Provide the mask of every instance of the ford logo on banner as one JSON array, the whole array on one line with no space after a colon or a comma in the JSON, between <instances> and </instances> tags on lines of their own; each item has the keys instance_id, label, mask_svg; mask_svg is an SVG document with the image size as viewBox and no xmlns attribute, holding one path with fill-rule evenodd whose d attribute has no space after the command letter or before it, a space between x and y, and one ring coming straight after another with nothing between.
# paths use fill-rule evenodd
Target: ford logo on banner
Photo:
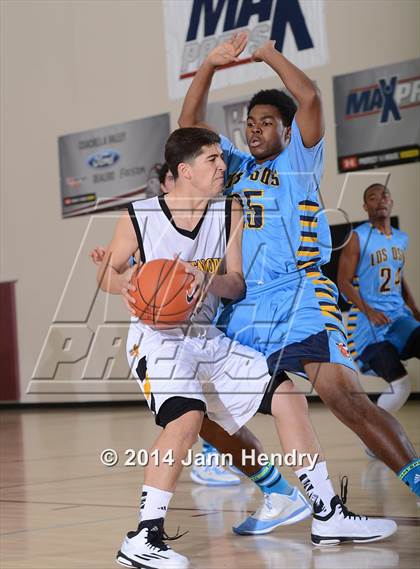
<instances>
[{"instance_id":1,"label":"ford logo on banner","mask_svg":"<svg viewBox=\"0 0 420 569\"><path fill-rule=\"evenodd\" d=\"M87 164L93 168L101 168L108 167L112 166L119 160L120 156L118 152L114 150L108 149L109 150L104 150L100 152L90 155L87 160Z\"/></svg>"}]
</instances>

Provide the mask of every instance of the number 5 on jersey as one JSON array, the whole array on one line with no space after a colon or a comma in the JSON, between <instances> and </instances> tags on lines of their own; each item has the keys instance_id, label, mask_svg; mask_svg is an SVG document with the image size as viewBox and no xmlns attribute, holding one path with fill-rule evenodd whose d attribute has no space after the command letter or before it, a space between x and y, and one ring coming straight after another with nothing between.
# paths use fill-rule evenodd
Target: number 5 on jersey
<instances>
[{"instance_id":1,"label":"number 5 on jersey","mask_svg":"<svg viewBox=\"0 0 420 569\"><path fill-rule=\"evenodd\" d=\"M245 220L245 229L262 229L264 225L264 208L263 204L253 201L254 198L263 198L264 194L264 190L244 190L243 192L246 202L245 206L242 196L238 194L233 194L233 197L238 198L244 208Z\"/></svg>"}]
</instances>

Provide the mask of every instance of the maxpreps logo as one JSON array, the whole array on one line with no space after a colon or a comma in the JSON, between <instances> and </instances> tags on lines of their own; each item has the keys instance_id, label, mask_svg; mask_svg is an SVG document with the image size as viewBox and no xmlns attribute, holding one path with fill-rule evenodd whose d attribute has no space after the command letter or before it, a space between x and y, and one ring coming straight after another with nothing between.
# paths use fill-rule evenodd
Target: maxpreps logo
<instances>
[{"instance_id":1,"label":"maxpreps logo","mask_svg":"<svg viewBox=\"0 0 420 569\"><path fill-rule=\"evenodd\" d=\"M112 166L120 159L120 154L114 150L109 149L90 155L87 159L87 163L90 167L95 168L103 168Z\"/></svg>"},{"instance_id":2,"label":"maxpreps logo","mask_svg":"<svg viewBox=\"0 0 420 569\"><path fill-rule=\"evenodd\" d=\"M277 49L282 52L285 39L286 27L292 34L299 51L313 48L314 46L299 0L193 0L180 70L179 79L186 79L194 76L197 70L208 54L216 45L229 39L234 31L247 31L249 35L249 47L251 52L270 39L275 40ZM249 57L240 60L232 65L239 65L251 62Z\"/></svg>"},{"instance_id":3,"label":"maxpreps logo","mask_svg":"<svg viewBox=\"0 0 420 569\"><path fill-rule=\"evenodd\" d=\"M398 121L402 119L401 111L420 105L420 77L412 77L401 79L396 75L389 78L379 79L378 83L364 87L359 87L351 90L347 97L346 106L346 112L345 116L346 120L354 119L376 114L380 114L380 123L386 123L392 120Z\"/></svg>"}]
</instances>

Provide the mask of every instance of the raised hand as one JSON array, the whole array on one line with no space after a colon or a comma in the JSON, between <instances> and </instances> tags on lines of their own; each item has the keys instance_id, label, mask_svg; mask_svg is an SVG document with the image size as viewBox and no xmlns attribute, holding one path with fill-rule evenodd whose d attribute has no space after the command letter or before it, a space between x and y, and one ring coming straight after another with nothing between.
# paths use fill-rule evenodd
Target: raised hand
<instances>
[{"instance_id":1,"label":"raised hand","mask_svg":"<svg viewBox=\"0 0 420 569\"><path fill-rule=\"evenodd\" d=\"M265 58L266 54L270 52L277 51L275 48L275 40L269 40L262 45L253 52L251 56L251 61L257 62L261 62L265 60Z\"/></svg>"},{"instance_id":2,"label":"raised hand","mask_svg":"<svg viewBox=\"0 0 420 569\"><path fill-rule=\"evenodd\" d=\"M241 33L234 33L229 40L220 44L208 54L206 61L215 67L226 65L238 61L238 57L243 51L247 45L248 37L246 31Z\"/></svg>"}]
</instances>

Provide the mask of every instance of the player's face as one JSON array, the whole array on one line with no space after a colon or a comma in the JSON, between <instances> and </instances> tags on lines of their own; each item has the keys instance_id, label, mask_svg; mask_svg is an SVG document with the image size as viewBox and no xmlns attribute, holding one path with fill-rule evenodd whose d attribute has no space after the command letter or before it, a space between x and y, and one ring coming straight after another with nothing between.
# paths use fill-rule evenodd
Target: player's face
<instances>
[{"instance_id":1,"label":"player's face","mask_svg":"<svg viewBox=\"0 0 420 569\"><path fill-rule=\"evenodd\" d=\"M160 185L159 180L157 176L153 176L148 179L147 184L147 195L149 196L153 196L158 195L160 189Z\"/></svg>"},{"instance_id":2,"label":"player's face","mask_svg":"<svg viewBox=\"0 0 420 569\"><path fill-rule=\"evenodd\" d=\"M169 170L166 174L165 179L163 184L161 184L161 191L165 193L169 193L174 189L175 185L175 183L173 175Z\"/></svg>"},{"instance_id":3,"label":"player's face","mask_svg":"<svg viewBox=\"0 0 420 569\"><path fill-rule=\"evenodd\" d=\"M193 185L199 192L202 196L214 196L218 195L223 191L224 185L224 174L226 167L221 149L219 144L216 144L208 146L204 146L200 155L196 157L194 161L191 165L191 181Z\"/></svg>"},{"instance_id":4,"label":"player's face","mask_svg":"<svg viewBox=\"0 0 420 569\"><path fill-rule=\"evenodd\" d=\"M390 193L388 189L381 185L377 185L369 189L365 197L364 209L368 214L370 219L384 219L390 216L392 211L393 201Z\"/></svg>"},{"instance_id":5,"label":"player's face","mask_svg":"<svg viewBox=\"0 0 420 569\"><path fill-rule=\"evenodd\" d=\"M281 116L277 108L271 105L256 105L251 110L247 118L246 137L250 152L255 158L258 163L273 159L281 153L286 147L290 140L290 127L285 127Z\"/></svg>"}]
</instances>

